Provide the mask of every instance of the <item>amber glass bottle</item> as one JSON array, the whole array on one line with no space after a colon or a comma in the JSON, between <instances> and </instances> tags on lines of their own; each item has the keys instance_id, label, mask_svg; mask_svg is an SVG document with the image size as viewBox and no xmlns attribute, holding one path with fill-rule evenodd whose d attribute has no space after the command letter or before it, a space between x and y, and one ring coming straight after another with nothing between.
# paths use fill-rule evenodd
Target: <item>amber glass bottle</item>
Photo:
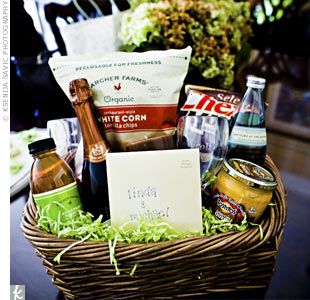
<instances>
[{"instance_id":1,"label":"amber glass bottle","mask_svg":"<svg viewBox=\"0 0 310 300\"><path fill-rule=\"evenodd\" d=\"M35 158L31 168L30 179L30 186L34 200L40 213L53 219L64 221L70 217L74 217L77 210L82 208L82 206L75 176L68 164L60 158L56 152L56 146L54 140L50 138L45 139L34 142L28 145L29 152Z\"/></svg>"},{"instance_id":2,"label":"amber glass bottle","mask_svg":"<svg viewBox=\"0 0 310 300\"><path fill-rule=\"evenodd\" d=\"M91 212L96 218L102 213L104 220L110 219L106 164L106 153L110 151L110 147L104 139L101 134L94 114L92 93L86 79L77 79L70 82L70 94L72 105L76 112L80 125L83 137L84 155L84 160L82 172L82 196L83 206L85 210Z\"/></svg>"}]
</instances>

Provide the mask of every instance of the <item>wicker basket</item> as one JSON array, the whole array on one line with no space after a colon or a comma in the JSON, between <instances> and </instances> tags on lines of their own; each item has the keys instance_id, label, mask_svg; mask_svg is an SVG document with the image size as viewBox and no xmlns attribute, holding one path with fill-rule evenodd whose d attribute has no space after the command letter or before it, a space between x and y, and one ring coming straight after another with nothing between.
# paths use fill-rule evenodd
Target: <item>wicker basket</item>
<instances>
[{"instance_id":1,"label":"wicker basket","mask_svg":"<svg viewBox=\"0 0 310 300\"><path fill-rule=\"evenodd\" d=\"M268 208L261 223L264 233L264 239L260 240L259 229L255 227L239 233L232 232L219 234L209 237L200 237L188 238L176 241L144 244L135 244L117 243L115 255L122 273L116 277L114 266L110 264L108 243L102 242L83 242L64 254L60 264L53 262L53 258L62 250L74 241L70 239L60 239L53 235L44 232L36 227L36 207L31 197L25 207L21 225L24 235L36 249L36 253L41 259L48 272L53 278L53 282L65 295L69 299L103 299L158 298L162 299L182 297L193 297L216 293L237 292L267 287L274 270L275 260L281 239L286 216L286 193L278 171L271 159L267 156L266 167L270 169L276 177L278 185L274 193L273 201L276 205ZM139 266L132 278L129 274L136 262Z\"/></svg>"}]
</instances>

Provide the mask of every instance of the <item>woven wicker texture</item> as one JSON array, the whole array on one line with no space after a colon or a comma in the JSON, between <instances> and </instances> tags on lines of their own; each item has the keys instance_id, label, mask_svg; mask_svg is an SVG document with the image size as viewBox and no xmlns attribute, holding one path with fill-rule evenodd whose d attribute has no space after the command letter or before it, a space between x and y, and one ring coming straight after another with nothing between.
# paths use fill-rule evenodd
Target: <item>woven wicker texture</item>
<instances>
[{"instance_id":1,"label":"woven wicker texture","mask_svg":"<svg viewBox=\"0 0 310 300\"><path fill-rule=\"evenodd\" d=\"M115 254L122 275L116 276L114 266L110 264L109 249L108 244L104 242L84 242L77 245L63 255L60 264L53 262L53 258L62 250L76 240L60 239L53 235L44 232L36 227L36 207L31 197L27 203L24 210L21 226L25 236L36 249L36 253L41 259L48 272L53 278L53 282L65 295L69 299L126 299L147 297L165 299L180 297L192 297L216 293L234 292L267 287L274 270L275 258L280 244L286 217L286 193L278 171L271 159L267 157L266 166L276 177L278 185L274 193L273 201L276 206L268 207L261 222L264 233L264 238L260 240L259 228L255 227L239 233L233 232L218 234L211 237L200 237L188 238L176 241L145 244L135 244L117 243ZM132 278L129 274L136 262L140 264Z\"/></svg>"}]
</instances>

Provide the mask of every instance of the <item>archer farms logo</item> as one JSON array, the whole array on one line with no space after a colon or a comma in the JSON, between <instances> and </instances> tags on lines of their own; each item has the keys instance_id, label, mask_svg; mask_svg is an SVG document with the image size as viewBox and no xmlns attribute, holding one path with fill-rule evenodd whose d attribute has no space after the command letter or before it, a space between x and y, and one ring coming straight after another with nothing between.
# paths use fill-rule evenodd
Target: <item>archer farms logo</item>
<instances>
[{"instance_id":1,"label":"archer farms logo","mask_svg":"<svg viewBox=\"0 0 310 300\"><path fill-rule=\"evenodd\" d=\"M25 285L11 285L10 288L10 300L25 300Z\"/></svg>"}]
</instances>

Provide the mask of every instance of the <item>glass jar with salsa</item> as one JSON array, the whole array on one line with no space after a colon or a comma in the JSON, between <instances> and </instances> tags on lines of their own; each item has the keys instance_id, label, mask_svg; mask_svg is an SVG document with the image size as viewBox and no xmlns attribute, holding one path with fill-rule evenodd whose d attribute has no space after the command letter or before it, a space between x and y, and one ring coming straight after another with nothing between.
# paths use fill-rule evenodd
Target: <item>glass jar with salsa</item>
<instances>
[{"instance_id":1,"label":"glass jar with salsa","mask_svg":"<svg viewBox=\"0 0 310 300\"><path fill-rule=\"evenodd\" d=\"M223 219L229 217L232 221L237 223L242 221L246 215L248 221L257 222L261 217L268 204L269 204L272 198L273 191L277 184L273 175L264 168L251 162L240 159L233 158L224 161L223 167L212 190L213 210L214 213L219 219Z\"/></svg>"}]
</instances>

